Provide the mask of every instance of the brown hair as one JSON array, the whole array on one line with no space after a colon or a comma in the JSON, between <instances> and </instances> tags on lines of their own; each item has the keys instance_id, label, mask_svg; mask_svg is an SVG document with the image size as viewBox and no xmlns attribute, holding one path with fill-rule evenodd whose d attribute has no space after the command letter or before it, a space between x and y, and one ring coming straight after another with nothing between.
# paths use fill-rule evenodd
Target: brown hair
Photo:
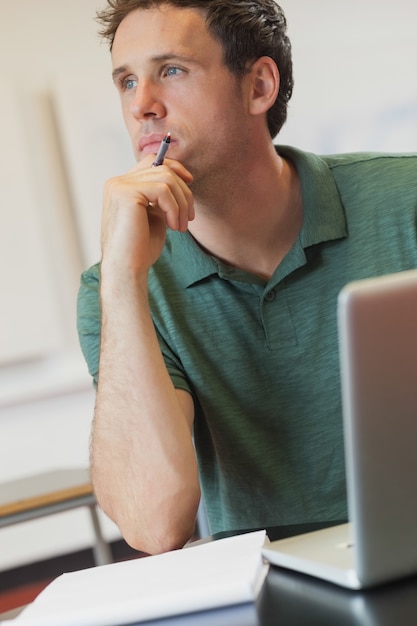
<instances>
[{"instance_id":1,"label":"brown hair","mask_svg":"<svg viewBox=\"0 0 417 626\"><path fill-rule=\"evenodd\" d=\"M280 71L280 86L278 96L274 104L268 112L267 117L269 131L272 138L277 134L287 119L287 105L293 90L293 78L291 44L287 35L287 24L283 9L273 0L107 0L108 8L97 13L97 20L101 25L100 35L108 42L111 51L117 29L123 19L134 9L150 9L164 4L180 8L198 8L205 12L208 31L220 42L223 48L225 65L238 79L248 72L254 61L262 56L267 56L273 59Z\"/></svg>"}]
</instances>

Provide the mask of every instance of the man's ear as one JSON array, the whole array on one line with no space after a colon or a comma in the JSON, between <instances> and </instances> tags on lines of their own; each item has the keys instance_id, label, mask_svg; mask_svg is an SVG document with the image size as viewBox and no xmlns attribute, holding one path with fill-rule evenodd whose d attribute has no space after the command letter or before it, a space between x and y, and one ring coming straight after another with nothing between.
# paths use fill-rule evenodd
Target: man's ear
<instances>
[{"instance_id":1,"label":"man's ear","mask_svg":"<svg viewBox=\"0 0 417 626\"><path fill-rule=\"evenodd\" d=\"M278 95L280 80L279 72L275 63L270 57L264 56L255 61L250 71L249 112L254 115L258 115L267 112L273 105Z\"/></svg>"}]
</instances>

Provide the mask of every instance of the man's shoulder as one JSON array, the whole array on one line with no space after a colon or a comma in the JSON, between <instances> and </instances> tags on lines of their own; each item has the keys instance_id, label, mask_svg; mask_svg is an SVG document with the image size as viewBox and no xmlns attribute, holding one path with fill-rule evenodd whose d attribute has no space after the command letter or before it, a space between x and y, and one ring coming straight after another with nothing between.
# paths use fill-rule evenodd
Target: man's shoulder
<instances>
[{"instance_id":1,"label":"man's shoulder","mask_svg":"<svg viewBox=\"0 0 417 626\"><path fill-rule=\"evenodd\" d=\"M340 169L353 167L366 170L370 168L398 168L402 169L413 168L417 167L417 153L401 153L379 152L357 152L353 153L346 153L323 155L321 157L332 170Z\"/></svg>"},{"instance_id":2,"label":"man's shoulder","mask_svg":"<svg viewBox=\"0 0 417 626\"><path fill-rule=\"evenodd\" d=\"M357 203L359 200L368 202L372 196L380 208L384 204L391 209L396 205L399 211L407 205L415 210L417 194L417 154L411 153L361 153L331 155L324 158L342 197L346 202L353 197Z\"/></svg>"},{"instance_id":3,"label":"man's shoulder","mask_svg":"<svg viewBox=\"0 0 417 626\"><path fill-rule=\"evenodd\" d=\"M379 179L379 183L389 183L396 180L411 187L416 184L417 179L415 175L417 167L417 153L383 152L356 152L329 154L319 154L305 151L288 146L275 146L279 152L294 162L300 175L305 179L316 180L324 180L330 175L335 181L338 186L349 185L353 182L362 179L370 181Z\"/></svg>"}]
</instances>

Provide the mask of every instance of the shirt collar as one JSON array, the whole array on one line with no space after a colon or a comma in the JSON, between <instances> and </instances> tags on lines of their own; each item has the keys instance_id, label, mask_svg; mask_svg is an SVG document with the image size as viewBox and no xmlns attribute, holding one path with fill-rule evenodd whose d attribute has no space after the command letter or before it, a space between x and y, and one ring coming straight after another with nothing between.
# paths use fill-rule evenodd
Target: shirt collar
<instances>
[{"instance_id":1,"label":"shirt collar","mask_svg":"<svg viewBox=\"0 0 417 626\"><path fill-rule=\"evenodd\" d=\"M300 241L303 248L316 244L346 237L347 231L345 213L338 189L329 165L323 157L286 146L281 146L276 148L280 155L292 161L297 170L301 182L304 218L303 224L300 234Z\"/></svg>"},{"instance_id":2,"label":"shirt collar","mask_svg":"<svg viewBox=\"0 0 417 626\"><path fill-rule=\"evenodd\" d=\"M287 146L280 146L276 148L280 155L292 161L297 170L301 182L304 216L304 220L299 238L299 242L303 249L322 242L343 238L347 236L345 213L337 187L329 165L323 157ZM226 279L227 267L215 258L204 252L189 232L181 233L174 231L168 231L166 246L167 250L175 260L180 281L185 288L204 280L215 274Z\"/></svg>"}]
</instances>

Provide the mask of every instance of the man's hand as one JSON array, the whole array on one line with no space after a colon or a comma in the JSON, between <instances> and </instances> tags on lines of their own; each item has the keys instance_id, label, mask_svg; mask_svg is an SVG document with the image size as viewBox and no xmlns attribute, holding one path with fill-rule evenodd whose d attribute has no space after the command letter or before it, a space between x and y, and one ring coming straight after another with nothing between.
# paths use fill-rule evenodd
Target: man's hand
<instances>
[{"instance_id":1,"label":"man's hand","mask_svg":"<svg viewBox=\"0 0 417 626\"><path fill-rule=\"evenodd\" d=\"M127 268L137 274L148 271L161 254L165 241L166 227L183 232L187 230L189 220L194 218L193 196L188 186L193 180L191 173L178 161L166 159L163 166L152 167L152 159L150 155L125 174L108 180L105 186L103 207L101 240L102 246L102 263L123 270Z\"/></svg>"}]
</instances>

